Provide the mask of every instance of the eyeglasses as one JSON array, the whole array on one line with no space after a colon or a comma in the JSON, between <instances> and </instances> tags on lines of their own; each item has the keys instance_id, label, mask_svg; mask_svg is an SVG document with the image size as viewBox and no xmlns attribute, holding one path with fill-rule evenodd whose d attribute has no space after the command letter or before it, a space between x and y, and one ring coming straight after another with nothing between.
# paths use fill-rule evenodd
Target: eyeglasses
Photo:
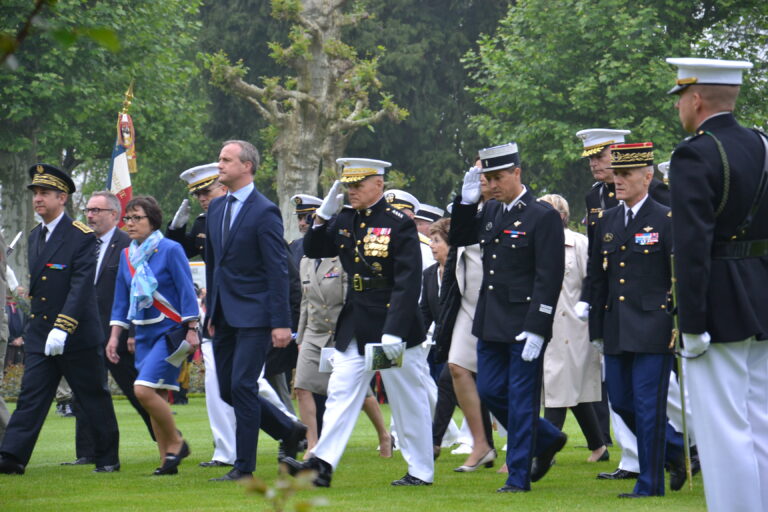
<instances>
[{"instance_id":1,"label":"eyeglasses","mask_svg":"<svg viewBox=\"0 0 768 512\"><path fill-rule=\"evenodd\" d=\"M140 220L149 217L146 215L141 215L143 216L138 215L135 215L131 216L126 216L122 217L123 222L126 223L132 222L133 223L138 223Z\"/></svg>"},{"instance_id":2,"label":"eyeglasses","mask_svg":"<svg viewBox=\"0 0 768 512\"><path fill-rule=\"evenodd\" d=\"M87 215L92 213L93 214L99 214L102 212L115 211L111 209L97 208L85 208L81 211L83 211L83 213Z\"/></svg>"}]
</instances>

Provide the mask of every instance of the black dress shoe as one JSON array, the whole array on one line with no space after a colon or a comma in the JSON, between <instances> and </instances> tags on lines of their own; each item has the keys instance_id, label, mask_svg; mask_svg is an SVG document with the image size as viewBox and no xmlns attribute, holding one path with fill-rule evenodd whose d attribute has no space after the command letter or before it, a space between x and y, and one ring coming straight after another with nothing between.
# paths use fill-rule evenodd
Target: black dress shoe
<instances>
[{"instance_id":1,"label":"black dress shoe","mask_svg":"<svg viewBox=\"0 0 768 512\"><path fill-rule=\"evenodd\" d=\"M618 468L613 472L609 473L607 472L599 473L596 478L599 479L613 480L632 479L636 479L640 474Z\"/></svg>"},{"instance_id":2,"label":"black dress shoe","mask_svg":"<svg viewBox=\"0 0 768 512\"><path fill-rule=\"evenodd\" d=\"M302 443L306 438L307 426L299 422L295 422L291 431L280 443L278 450L278 462L282 461L282 459L289 457L295 459L301 447Z\"/></svg>"},{"instance_id":3,"label":"black dress shoe","mask_svg":"<svg viewBox=\"0 0 768 512\"><path fill-rule=\"evenodd\" d=\"M59 464L62 465L67 466L70 465L88 465L95 464L95 459L92 457L80 457L75 460L71 462L63 462Z\"/></svg>"},{"instance_id":4,"label":"black dress shoe","mask_svg":"<svg viewBox=\"0 0 768 512\"><path fill-rule=\"evenodd\" d=\"M113 465L108 465L98 466L92 471L95 473L108 473L119 472L120 470L120 464L118 463Z\"/></svg>"},{"instance_id":5,"label":"black dress shoe","mask_svg":"<svg viewBox=\"0 0 768 512\"><path fill-rule=\"evenodd\" d=\"M672 491L676 491L680 490L683 486L687 478L686 470L684 463L677 462L675 463L669 463L669 468L670 488Z\"/></svg>"},{"instance_id":6,"label":"black dress shoe","mask_svg":"<svg viewBox=\"0 0 768 512\"><path fill-rule=\"evenodd\" d=\"M528 492L527 490L511 485L504 485L504 486L496 490L497 493L515 493Z\"/></svg>"},{"instance_id":7,"label":"black dress shoe","mask_svg":"<svg viewBox=\"0 0 768 512\"><path fill-rule=\"evenodd\" d=\"M431 486L433 483L424 481L407 473L405 476L398 480L391 482L391 486Z\"/></svg>"},{"instance_id":8,"label":"black dress shoe","mask_svg":"<svg viewBox=\"0 0 768 512\"><path fill-rule=\"evenodd\" d=\"M290 457L283 458L280 462L285 465L289 474L293 476L305 471L314 471L317 475L313 480L313 484L317 487L330 487L333 469L331 465L318 457L313 456L305 461L298 461Z\"/></svg>"},{"instance_id":9,"label":"black dress shoe","mask_svg":"<svg viewBox=\"0 0 768 512\"><path fill-rule=\"evenodd\" d=\"M4 456L0 455L0 474L16 474L23 475L25 471L25 466L19 462L17 462L15 458L8 456Z\"/></svg>"},{"instance_id":10,"label":"black dress shoe","mask_svg":"<svg viewBox=\"0 0 768 512\"><path fill-rule=\"evenodd\" d=\"M221 461L215 460L212 460L208 461L200 462L199 465L201 467L229 467L233 465Z\"/></svg>"},{"instance_id":11,"label":"black dress shoe","mask_svg":"<svg viewBox=\"0 0 768 512\"><path fill-rule=\"evenodd\" d=\"M619 498L646 498L651 497L648 495L643 495L632 493L623 493L618 495Z\"/></svg>"},{"instance_id":12,"label":"black dress shoe","mask_svg":"<svg viewBox=\"0 0 768 512\"><path fill-rule=\"evenodd\" d=\"M543 478L553 464L553 460L556 453L562 450L567 441L567 436L565 433L561 433L561 435L539 456L533 461L530 478L533 483Z\"/></svg>"},{"instance_id":13,"label":"black dress shoe","mask_svg":"<svg viewBox=\"0 0 768 512\"><path fill-rule=\"evenodd\" d=\"M209 479L209 481L236 481L244 479L252 479L253 477L252 472L243 472L238 469L233 467L229 472L221 477L213 478Z\"/></svg>"},{"instance_id":14,"label":"black dress shoe","mask_svg":"<svg viewBox=\"0 0 768 512\"><path fill-rule=\"evenodd\" d=\"M178 473L178 467L183 459L190 455L191 452L187 443L184 439L181 448L177 454L167 453L163 464L161 467L156 469L153 473L154 476L171 475Z\"/></svg>"}]
</instances>

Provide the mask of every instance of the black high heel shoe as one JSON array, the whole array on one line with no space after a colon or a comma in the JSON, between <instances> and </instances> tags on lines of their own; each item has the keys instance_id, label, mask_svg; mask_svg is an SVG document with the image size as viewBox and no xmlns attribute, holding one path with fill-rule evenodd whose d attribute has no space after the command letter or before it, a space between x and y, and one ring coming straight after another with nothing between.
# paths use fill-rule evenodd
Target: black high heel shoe
<instances>
[{"instance_id":1,"label":"black high heel shoe","mask_svg":"<svg viewBox=\"0 0 768 512\"><path fill-rule=\"evenodd\" d=\"M162 466L156 469L153 473L154 476L169 475L178 474L178 467L183 459L189 456L191 452L186 441L183 441L181 448L177 454L169 453L166 454L164 462Z\"/></svg>"}]
</instances>

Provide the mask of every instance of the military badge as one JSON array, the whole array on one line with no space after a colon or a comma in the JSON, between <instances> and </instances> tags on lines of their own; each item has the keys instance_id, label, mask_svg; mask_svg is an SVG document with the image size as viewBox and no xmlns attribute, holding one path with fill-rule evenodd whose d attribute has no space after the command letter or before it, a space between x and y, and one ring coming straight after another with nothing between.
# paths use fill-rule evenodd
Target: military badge
<instances>
[{"instance_id":1,"label":"military badge","mask_svg":"<svg viewBox=\"0 0 768 512\"><path fill-rule=\"evenodd\" d=\"M519 227L522 223L522 222L518 220L519 221L516 221L512 224L516 227Z\"/></svg>"},{"instance_id":2,"label":"military badge","mask_svg":"<svg viewBox=\"0 0 768 512\"><path fill-rule=\"evenodd\" d=\"M373 262L371 265L372 269L376 272L380 273L382 270L382 265L378 262Z\"/></svg>"},{"instance_id":3,"label":"military badge","mask_svg":"<svg viewBox=\"0 0 768 512\"><path fill-rule=\"evenodd\" d=\"M653 233L639 233L635 234L635 243L638 245L656 245L659 241L659 235L658 231Z\"/></svg>"},{"instance_id":4,"label":"military badge","mask_svg":"<svg viewBox=\"0 0 768 512\"><path fill-rule=\"evenodd\" d=\"M486 225L486 231L490 231L492 229L493 225L493 223L492 222L488 222Z\"/></svg>"},{"instance_id":5,"label":"military badge","mask_svg":"<svg viewBox=\"0 0 768 512\"><path fill-rule=\"evenodd\" d=\"M504 234L508 234L511 238L519 238L526 235L526 232L511 230L504 230L503 232Z\"/></svg>"},{"instance_id":6,"label":"military badge","mask_svg":"<svg viewBox=\"0 0 768 512\"><path fill-rule=\"evenodd\" d=\"M643 229L647 234L647 232L651 232L653 229L652 227L648 226L644 227Z\"/></svg>"},{"instance_id":7,"label":"military badge","mask_svg":"<svg viewBox=\"0 0 768 512\"><path fill-rule=\"evenodd\" d=\"M390 193L385 194L385 198L387 202L388 203L392 204L395 200L395 194L390 192Z\"/></svg>"},{"instance_id":8,"label":"military badge","mask_svg":"<svg viewBox=\"0 0 768 512\"><path fill-rule=\"evenodd\" d=\"M36 172L42 174L44 172L44 168L43 166L38 164L36 168Z\"/></svg>"},{"instance_id":9,"label":"military badge","mask_svg":"<svg viewBox=\"0 0 768 512\"><path fill-rule=\"evenodd\" d=\"M613 240L614 236L612 233L606 233L603 238L603 242L610 242Z\"/></svg>"},{"instance_id":10,"label":"military badge","mask_svg":"<svg viewBox=\"0 0 768 512\"><path fill-rule=\"evenodd\" d=\"M294 197L294 203L298 205L300 205L302 201L301 197L299 197L298 195Z\"/></svg>"}]
</instances>

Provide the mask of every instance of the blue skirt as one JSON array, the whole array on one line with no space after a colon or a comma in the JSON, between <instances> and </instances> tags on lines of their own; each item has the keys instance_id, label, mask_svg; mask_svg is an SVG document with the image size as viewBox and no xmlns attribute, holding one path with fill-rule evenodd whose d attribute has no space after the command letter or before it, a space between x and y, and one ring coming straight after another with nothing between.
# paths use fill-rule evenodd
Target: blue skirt
<instances>
[{"instance_id":1,"label":"blue skirt","mask_svg":"<svg viewBox=\"0 0 768 512\"><path fill-rule=\"evenodd\" d=\"M178 380L181 368L173 366L164 359L170 355L163 334L167 331L180 325L166 317L160 322L153 324L135 326L135 363L138 373L135 384L158 389L167 389L179 392Z\"/></svg>"}]
</instances>

